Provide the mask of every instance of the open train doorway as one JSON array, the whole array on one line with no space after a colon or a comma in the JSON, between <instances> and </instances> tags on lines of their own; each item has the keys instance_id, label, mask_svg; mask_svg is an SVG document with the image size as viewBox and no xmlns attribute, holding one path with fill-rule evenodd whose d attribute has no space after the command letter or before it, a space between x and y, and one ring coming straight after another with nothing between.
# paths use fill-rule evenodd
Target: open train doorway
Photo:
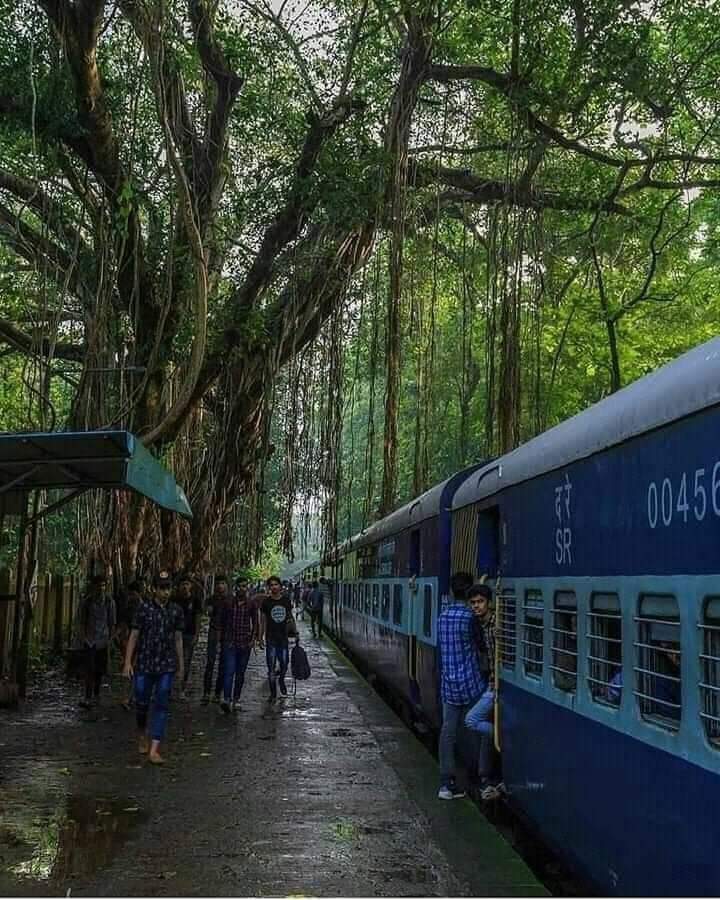
<instances>
[{"instance_id":1,"label":"open train doorway","mask_svg":"<svg viewBox=\"0 0 720 900\"><path fill-rule=\"evenodd\" d=\"M500 514L498 505L486 509L480 510L478 514L476 534L476 552L475 569L478 577L486 576L488 582L496 580L500 572Z\"/></svg>"}]
</instances>

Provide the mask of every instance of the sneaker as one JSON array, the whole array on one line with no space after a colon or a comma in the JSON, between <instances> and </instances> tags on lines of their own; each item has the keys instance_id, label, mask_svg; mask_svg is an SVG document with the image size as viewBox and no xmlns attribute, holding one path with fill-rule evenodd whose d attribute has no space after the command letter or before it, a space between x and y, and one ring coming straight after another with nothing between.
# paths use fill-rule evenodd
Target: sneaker
<instances>
[{"instance_id":1,"label":"sneaker","mask_svg":"<svg viewBox=\"0 0 720 900\"><path fill-rule=\"evenodd\" d=\"M201 699L201 703L204 705L208 704L210 699L209 694L203 694Z\"/></svg>"},{"instance_id":2,"label":"sneaker","mask_svg":"<svg viewBox=\"0 0 720 900\"><path fill-rule=\"evenodd\" d=\"M222 712L226 715L230 713L231 709L230 703L226 702L227 701L222 701L220 704L220 708Z\"/></svg>"},{"instance_id":3,"label":"sneaker","mask_svg":"<svg viewBox=\"0 0 720 900\"><path fill-rule=\"evenodd\" d=\"M216 694L212 696L211 701L213 703L219 703L221 699L220 694Z\"/></svg>"},{"instance_id":4,"label":"sneaker","mask_svg":"<svg viewBox=\"0 0 720 900\"><path fill-rule=\"evenodd\" d=\"M232 704L232 708L231 706L233 712L239 711L242 709L238 700L234 700Z\"/></svg>"},{"instance_id":5,"label":"sneaker","mask_svg":"<svg viewBox=\"0 0 720 900\"><path fill-rule=\"evenodd\" d=\"M466 792L459 789L452 785L450 786L442 786L438 792L438 799L449 800L459 799L466 796Z\"/></svg>"},{"instance_id":6,"label":"sneaker","mask_svg":"<svg viewBox=\"0 0 720 900\"><path fill-rule=\"evenodd\" d=\"M92 704L92 703L90 699L81 699L78 704L81 709L87 710L91 708Z\"/></svg>"}]
</instances>

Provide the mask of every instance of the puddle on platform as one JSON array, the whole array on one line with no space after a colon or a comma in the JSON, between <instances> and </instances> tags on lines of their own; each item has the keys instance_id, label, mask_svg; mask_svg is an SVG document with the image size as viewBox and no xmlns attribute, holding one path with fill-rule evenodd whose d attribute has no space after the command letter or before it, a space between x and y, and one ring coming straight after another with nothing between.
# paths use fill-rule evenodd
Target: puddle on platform
<instances>
[{"instance_id":1,"label":"puddle on platform","mask_svg":"<svg viewBox=\"0 0 720 900\"><path fill-rule=\"evenodd\" d=\"M53 808L48 808L51 801L47 796L45 808L15 804L11 815L4 809L0 829L0 869L5 877L22 881L63 882L75 877L88 875L108 864L136 826L147 819L146 814L132 801L92 797L70 796Z\"/></svg>"}]
</instances>

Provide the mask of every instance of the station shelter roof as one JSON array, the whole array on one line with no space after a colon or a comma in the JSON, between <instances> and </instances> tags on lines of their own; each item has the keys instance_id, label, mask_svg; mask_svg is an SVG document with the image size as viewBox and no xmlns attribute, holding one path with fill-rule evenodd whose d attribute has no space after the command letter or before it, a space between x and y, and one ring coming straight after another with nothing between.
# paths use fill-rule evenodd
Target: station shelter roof
<instances>
[{"instance_id":1,"label":"station shelter roof","mask_svg":"<svg viewBox=\"0 0 720 900\"><path fill-rule=\"evenodd\" d=\"M189 519L192 513L187 497L170 472L145 448L137 437L126 431L87 431L80 432L20 433L0 434L0 499L5 512L19 512L23 497L32 489L68 489L72 496L90 488L131 490L146 497L159 506Z\"/></svg>"}]
</instances>

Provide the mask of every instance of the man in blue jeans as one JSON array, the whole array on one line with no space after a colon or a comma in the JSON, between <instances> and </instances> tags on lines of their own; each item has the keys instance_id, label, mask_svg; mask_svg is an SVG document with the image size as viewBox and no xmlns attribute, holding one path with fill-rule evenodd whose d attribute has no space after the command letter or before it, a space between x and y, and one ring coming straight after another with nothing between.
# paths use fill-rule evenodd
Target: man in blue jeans
<instances>
[{"instance_id":1,"label":"man in blue jeans","mask_svg":"<svg viewBox=\"0 0 720 900\"><path fill-rule=\"evenodd\" d=\"M222 610L221 617L221 632L223 683L223 700L220 705L222 712L226 714L237 708L252 647L258 635L256 605L250 601L247 592L247 582L239 579L234 596Z\"/></svg>"},{"instance_id":2,"label":"man in blue jeans","mask_svg":"<svg viewBox=\"0 0 720 900\"><path fill-rule=\"evenodd\" d=\"M480 747L478 765L478 773L481 779L481 796L483 800L497 799L504 792L504 787L495 770L494 761L495 756L493 743L494 731L495 692L494 676L495 672L495 615L491 605L492 591L488 585L478 584L469 589L468 598L475 620L477 646L479 650L481 672L487 679L486 689L475 705L470 709L465 718L465 726L480 736Z\"/></svg>"},{"instance_id":3,"label":"man in blue jeans","mask_svg":"<svg viewBox=\"0 0 720 900\"><path fill-rule=\"evenodd\" d=\"M181 608L170 601L172 580L168 572L162 571L156 576L149 599L144 599L137 608L127 646L123 673L128 677L134 677L139 750L143 754L149 752L149 761L154 764L162 764L164 760L160 753L160 745L165 736L173 680L176 673L181 681L183 676L183 639L184 617ZM148 720L151 701L152 708L148 737ZM133 659L137 648L137 658Z\"/></svg>"},{"instance_id":4,"label":"man in blue jeans","mask_svg":"<svg viewBox=\"0 0 720 900\"><path fill-rule=\"evenodd\" d=\"M458 789L455 783L455 745L458 732L468 711L485 692L487 682L481 671L473 614L466 602L467 592L472 585L472 576L463 572L452 575L450 582L452 601L440 615L438 621L438 643L441 672L441 694L443 720L439 740L440 782L438 797L444 800L450 800L466 796L465 792Z\"/></svg>"},{"instance_id":5,"label":"man in blue jeans","mask_svg":"<svg viewBox=\"0 0 720 900\"><path fill-rule=\"evenodd\" d=\"M221 630L220 625L223 610L229 600L227 578L223 575L216 575L214 581L214 592L208 601L209 619L203 691L201 702L206 705L211 699L211 691L213 687L213 677L216 660L219 656L217 675L214 686L213 702L219 702L223 683L223 662L220 638Z\"/></svg>"},{"instance_id":6,"label":"man in blue jeans","mask_svg":"<svg viewBox=\"0 0 720 900\"><path fill-rule=\"evenodd\" d=\"M287 697L287 690L285 679L289 661L289 636L296 634L290 598L282 589L282 584L278 576L272 576L267 580L268 594L262 601L261 609L263 625L261 630L265 639L267 668L270 691L269 702L273 703L277 698L278 682L281 697Z\"/></svg>"}]
</instances>

